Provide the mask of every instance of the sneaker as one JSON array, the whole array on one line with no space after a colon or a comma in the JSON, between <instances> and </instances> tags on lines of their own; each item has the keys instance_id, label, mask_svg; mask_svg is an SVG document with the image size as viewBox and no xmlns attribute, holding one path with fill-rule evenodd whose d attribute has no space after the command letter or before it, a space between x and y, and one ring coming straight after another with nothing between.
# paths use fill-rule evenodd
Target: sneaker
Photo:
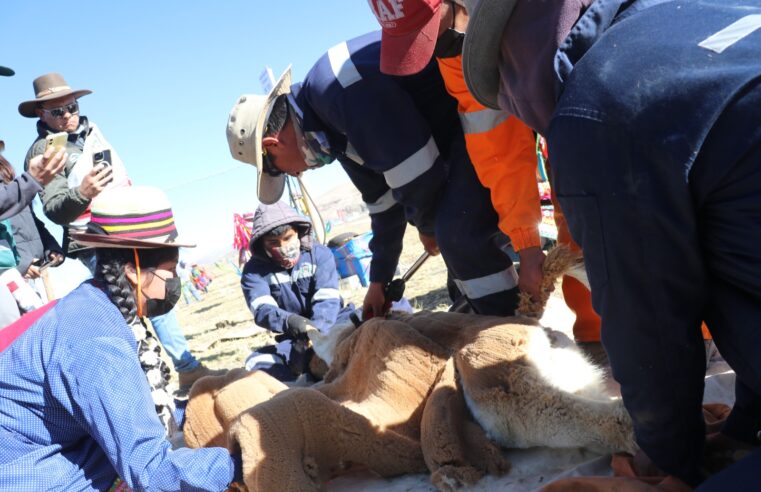
<instances>
[{"instance_id":1,"label":"sneaker","mask_svg":"<svg viewBox=\"0 0 761 492\"><path fill-rule=\"evenodd\" d=\"M199 379L206 376L219 376L224 375L227 371L223 369L217 370L213 370L202 364L199 364L196 368L190 371L178 373L179 384L181 393L189 391L192 385Z\"/></svg>"}]
</instances>

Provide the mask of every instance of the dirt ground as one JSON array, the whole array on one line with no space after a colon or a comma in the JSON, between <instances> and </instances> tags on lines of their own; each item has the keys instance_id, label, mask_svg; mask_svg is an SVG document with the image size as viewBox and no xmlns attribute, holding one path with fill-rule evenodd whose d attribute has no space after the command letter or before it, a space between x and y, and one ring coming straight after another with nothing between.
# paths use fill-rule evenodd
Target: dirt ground
<instances>
[{"instance_id":1,"label":"dirt ground","mask_svg":"<svg viewBox=\"0 0 761 492\"><path fill-rule=\"evenodd\" d=\"M214 369L221 368L227 369L243 366L246 357L252 350L265 344L269 339L269 333L255 326L252 315L245 303L240 287L240 278L228 261L221 261L213 266L207 268L214 278L203 300L186 305L182 299L178 305L177 314L189 344L191 352L203 363ZM446 268L441 256L430 258L408 283L405 295L414 309L445 310L449 301L446 289ZM400 275L424 252L418 238L416 229L408 226L399 267ZM361 233L369 231L369 221L365 220L342 226L331 231L328 237L332 237L342 232L351 231ZM350 290L341 290L345 300L360 306L366 289L360 287Z\"/></svg>"}]
</instances>

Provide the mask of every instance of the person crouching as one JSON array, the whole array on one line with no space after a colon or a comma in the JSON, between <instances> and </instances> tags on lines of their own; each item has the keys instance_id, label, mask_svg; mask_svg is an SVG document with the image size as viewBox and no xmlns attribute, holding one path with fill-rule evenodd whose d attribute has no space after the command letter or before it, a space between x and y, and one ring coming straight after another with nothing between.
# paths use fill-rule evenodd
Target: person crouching
<instances>
[{"instance_id":1,"label":"person crouching","mask_svg":"<svg viewBox=\"0 0 761 492\"><path fill-rule=\"evenodd\" d=\"M323 333L327 333L335 324L349 320L349 316L354 310L354 305L345 306L338 290L338 277L334 257L328 248L311 240L312 223L281 201L271 205L260 205L255 213L249 246L252 256L244 267L241 283L243 293L257 325L277 333L277 344L263 347L252 353L246 360L246 368L250 370L263 370L282 381L292 381L302 374L310 375L308 365L313 354L306 335L307 324L313 326Z\"/></svg>"}]
</instances>

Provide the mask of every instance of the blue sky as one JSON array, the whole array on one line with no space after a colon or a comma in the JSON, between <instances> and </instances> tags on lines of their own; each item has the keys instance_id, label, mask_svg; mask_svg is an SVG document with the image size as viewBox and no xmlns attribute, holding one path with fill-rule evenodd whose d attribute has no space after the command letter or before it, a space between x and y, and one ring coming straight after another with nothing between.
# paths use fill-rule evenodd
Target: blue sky
<instances>
[{"instance_id":1,"label":"blue sky","mask_svg":"<svg viewBox=\"0 0 761 492\"><path fill-rule=\"evenodd\" d=\"M256 209L255 169L230 158L224 130L228 113L240 93L262 93L258 77L265 66L271 66L277 77L288 64L292 64L294 80L301 80L316 59L336 43L379 28L365 0L187 1L82 1L74 3L16 1L5 3L0 32L3 47L0 64L15 69L16 76L0 80L2 90L0 100L0 136L6 143L6 156L18 170L35 135L35 120L19 116L17 107L20 101L33 98L32 79L47 72L61 72L74 89L89 88L94 93L80 99L81 112L95 122L123 159L134 184L155 185L167 191L181 230L194 236L202 254L232 243L232 212ZM305 174L310 191L316 196L342 183L351 186L337 163Z\"/></svg>"}]
</instances>

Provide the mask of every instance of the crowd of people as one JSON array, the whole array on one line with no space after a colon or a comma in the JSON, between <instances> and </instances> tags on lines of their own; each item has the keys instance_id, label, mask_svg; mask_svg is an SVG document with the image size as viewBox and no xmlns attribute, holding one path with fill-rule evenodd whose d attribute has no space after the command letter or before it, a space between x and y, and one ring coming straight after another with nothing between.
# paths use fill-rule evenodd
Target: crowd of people
<instances>
[{"instance_id":1,"label":"crowd of people","mask_svg":"<svg viewBox=\"0 0 761 492\"><path fill-rule=\"evenodd\" d=\"M683 486L713 490L751 483L761 457L761 337L757 336L761 317L761 126L757 109L761 99L761 5L755 0L565 0L551 3L508 0L371 0L368 5L382 28L331 47L296 84L287 69L266 95L241 95L230 113L226 131L231 156L257 168L256 194L259 201L240 285L256 323L278 334L278 343L256 350L245 363L287 382L311 373L307 328L326 332L355 312L341 297L331 252L311 239L311 224L281 203L286 177L338 161L365 200L372 227L370 284L360 310L364 318L386 314L386 287L396 271L407 224L415 226L424 250L443 257L452 280L472 311L482 315L513 316L520 292L538 297L544 259L538 229L542 215L536 179L535 138L544 136L559 242L583 252L592 294L571 277L563 280L564 300L576 315L574 338L593 359L608 359L633 425L642 456ZM160 190L133 186L123 163L97 127L80 113L79 99L91 91L71 89L59 73L34 79L35 98L19 104L20 115L37 119L37 137L18 176L1 160L0 238L11 237L0 265L32 280L44 265L78 261L94 277L67 295L23 317L12 310L0 336L0 436L0 485L23 489L52 488L105 490L120 481L139 490L222 490L241 474L241 456L220 448L172 450L167 438L177 424L167 410L166 375L142 319L148 317L186 387L210 371L193 357L172 310L192 272L183 264L178 278L178 247L189 246L179 238L169 202ZM705 435L701 406L706 362L702 322L736 375L736 403L720 434L725 447L749 455L710 478L704 465ZM28 207L39 192L47 218L65 228L60 248ZM520 260L519 273L503 246L509 241ZM47 143L59 131L67 134L62 149ZM15 303L12 293L0 289L2 305Z\"/></svg>"}]
</instances>

